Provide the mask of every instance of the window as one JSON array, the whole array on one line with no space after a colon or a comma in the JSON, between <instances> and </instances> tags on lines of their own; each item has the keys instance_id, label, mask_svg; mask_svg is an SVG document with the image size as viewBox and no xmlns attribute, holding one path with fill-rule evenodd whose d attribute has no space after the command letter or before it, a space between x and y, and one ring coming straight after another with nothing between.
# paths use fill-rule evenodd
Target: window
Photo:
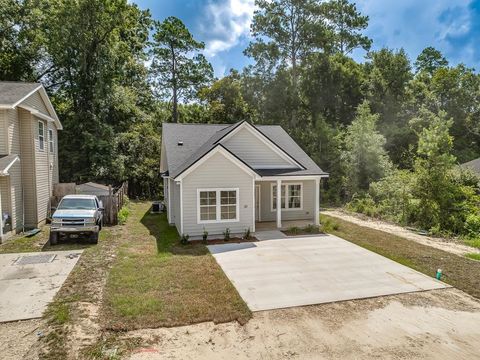
<instances>
[{"instance_id":1,"label":"window","mask_svg":"<svg viewBox=\"0 0 480 360\"><path fill-rule=\"evenodd\" d=\"M39 121L38 124L38 135L39 145L39 149L43 151L44 149L44 139L45 135L44 128L44 123L41 121Z\"/></svg>"},{"instance_id":2,"label":"window","mask_svg":"<svg viewBox=\"0 0 480 360\"><path fill-rule=\"evenodd\" d=\"M198 189L198 223L219 222L227 222L238 221L238 213L239 209L238 204L238 189Z\"/></svg>"},{"instance_id":3,"label":"window","mask_svg":"<svg viewBox=\"0 0 480 360\"><path fill-rule=\"evenodd\" d=\"M288 209L292 210L296 209L301 210L302 208L302 184L286 184L281 186L281 209ZM277 200L277 188L276 184L272 184L271 189L272 197L272 203L271 210L274 211L276 210Z\"/></svg>"},{"instance_id":4,"label":"window","mask_svg":"<svg viewBox=\"0 0 480 360\"><path fill-rule=\"evenodd\" d=\"M49 152L52 153L54 152L54 145L53 130L51 129L48 130L49 138Z\"/></svg>"}]
</instances>

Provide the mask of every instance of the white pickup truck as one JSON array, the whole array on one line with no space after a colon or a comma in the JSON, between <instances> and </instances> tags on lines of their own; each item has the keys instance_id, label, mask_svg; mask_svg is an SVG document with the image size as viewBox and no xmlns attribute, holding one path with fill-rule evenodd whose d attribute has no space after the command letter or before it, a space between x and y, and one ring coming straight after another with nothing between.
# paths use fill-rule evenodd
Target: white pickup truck
<instances>
[{"instance_id":1,"label":"white pickup truck","mask_svg":"<svg viewBox=\"0 0 480 360\"><path fill-rule=\"evenodd\" d=\"M92 243L98 243L99 233L103 224L103 207L97 197L93 195L68 195L63 197L54 212L52 218L49 240L51 245L57 244L60 234L72 236L87 235Z\"/></svg>"}]
</instances>

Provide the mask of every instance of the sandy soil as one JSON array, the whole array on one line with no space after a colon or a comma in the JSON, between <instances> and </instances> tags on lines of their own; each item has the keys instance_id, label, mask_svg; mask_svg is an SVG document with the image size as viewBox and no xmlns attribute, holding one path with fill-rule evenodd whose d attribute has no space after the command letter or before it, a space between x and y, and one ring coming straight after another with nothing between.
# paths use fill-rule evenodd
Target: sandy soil
<instances>
[{"instance_id":1,"label":"sandy soil","mask_svg":"<svg viewBox=\"0 0 480 360\"><path fill-rule=\"evenodd\" d=\"M41 319L33 319L29 320L5 323L0 323L0 358L12 360L29 359L36 358L34 348L39 335L43 335L41 328Z\"/></svg>"},{"instance_id":2,"label":"sandy soil","mask_svg":"<svg viewBox=\"0 0 480 360\"><path fill-rule=\"evenodd\" d=\"M366 217L359 215L347 213L339 210L328 210L321 212L322 214L342 219L358 225L371 228L377 230L383 231L429 246L455 254L462 256L468 253L480 253L480 249L473 248L457 241L450 239L438 238L420 235L414 232L397 225L383 221Z\"/></svg>"},{"instance_id":3,"label":"sandy soil","mask_svg":"<svg viewBox=\"0 0 480 360\"><path fill-rule=\"evenodd\" d=\"M146 329L125 333L125 337L140 337L152 346L136 349L130 356L130 360L183 359L397 359L423 358L430 359L471 359L480 358L478 347L480 335L480 302L456 289L448 289L344 302L255 313L254 318L244 326L234 323L219 324L207 323L174 328Z\"/></svg>"}]
</instances>

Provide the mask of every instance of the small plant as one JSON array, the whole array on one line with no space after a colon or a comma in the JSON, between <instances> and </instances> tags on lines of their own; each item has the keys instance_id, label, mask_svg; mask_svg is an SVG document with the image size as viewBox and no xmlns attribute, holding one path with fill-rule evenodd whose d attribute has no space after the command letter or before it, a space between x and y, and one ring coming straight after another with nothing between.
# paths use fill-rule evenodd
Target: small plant
<instances>
[{"instance_id":1,"label":"small plant","mask_svg":"<svg viewBox=\"0 0 480 360\"><path fill-rule=\"evenodd\" d=\"M307 225L304 229L306 231L304 232L311 233L318 233L318 227L312 224Z\"/></svg>"},{"instance_id":2,"label":"small plant","mask_svg":"<svg viewBox=\"0 0 480 360\"><path fill-rule=\"evenodd\" d=\"M208 234L208 230L207 232L204 226L203 231L202 238L204 243L207 243Z\"/></svg>"},{"instance_id":3,"label":"small plant","mask_svg":"<svg viewBox=\"0 0 480 360\"><path fill-rule=\"evenodd\" d=\"M188 244L189 236L188 234L182 234L180 242L183 246L184 245Z\"/></svg>"},{"instance_id":4,"label":"small plant","mask_svg":"<svg viewBox=\"0 0 480 360\"><path fill-rule=\"evenodd\" d=\"M120 225L124 225L126 222L130 212L128 208L129 207L123 206L120 211L119 210L117 217L118 215L118 222Z\"/></svg>"},{"instance_id":5,"label":"small plant","mask_svg":"<svg viewBox=\"0 0 480 360\"><path fill-rule=\"evenodd\" d=\"M245 230L243 237L244 240L250 240L251 238L251 233L250 228L249 228Z\"/></svg>"},{"instance_id":6,"label":"small plant","mask_svg":"<svg viewBox=\"0 0 480 360\"><path fill-rule=\"evenodd\" d=\"M229 241L230 239L230 230L231 229L227 228L226 229L223 233L224 237L224 241Z\"/></svg>"},{"instance_id":7,"label":"small plant","mask_svg":"<svg viewBox=\"0 0 480 360\"><path fill-rule=\"evenodd\" d=\"M292 235L296 235L300 232L300 228L296 226L293 226L288 228L288 232L292 234Z\"/></svg>"},{"instance_id":8,"label":"small plant","mask_svg":"<svg viewBox=\"0 0 480 360\"><path fill-rule=\"evenodd\" d=\"M322 231L326 233L337 230L339 229L339 225L336 222L329 219L327 219L322 223L321 227Z\"/></svg>"}]
</instances>

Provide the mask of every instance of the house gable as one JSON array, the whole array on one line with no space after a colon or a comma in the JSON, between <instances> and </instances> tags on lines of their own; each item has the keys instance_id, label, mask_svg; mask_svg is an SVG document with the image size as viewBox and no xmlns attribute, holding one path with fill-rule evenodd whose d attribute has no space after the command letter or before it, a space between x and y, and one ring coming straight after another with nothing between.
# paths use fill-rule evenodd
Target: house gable
<instances>
[{"instance_id":1,"label":"house gable","mask_svg":"<svg viewBox=\"0 0 480 360\"><path fill-rule=\"evenodd\" d=\"M255 128L247 123L244 123L221 140L221 144L253 168L257 169L280 168L301 168L299 164L281 149L267 138Z\"/></svg>"},{"instance_id":2,"label":"house gable","mask_svg":"<svg viewBox=\"0 0 480 360\"><path fill-rule=\"evenodd\" d=\"M44 101L40 95L39 91L36 91L28 97L19 104L19 106L23 106L22 105L30 107L38 111L42 114L47 116L52 117L52 115L48 110L46 105Z\"/></svg>"}]
</instances>

